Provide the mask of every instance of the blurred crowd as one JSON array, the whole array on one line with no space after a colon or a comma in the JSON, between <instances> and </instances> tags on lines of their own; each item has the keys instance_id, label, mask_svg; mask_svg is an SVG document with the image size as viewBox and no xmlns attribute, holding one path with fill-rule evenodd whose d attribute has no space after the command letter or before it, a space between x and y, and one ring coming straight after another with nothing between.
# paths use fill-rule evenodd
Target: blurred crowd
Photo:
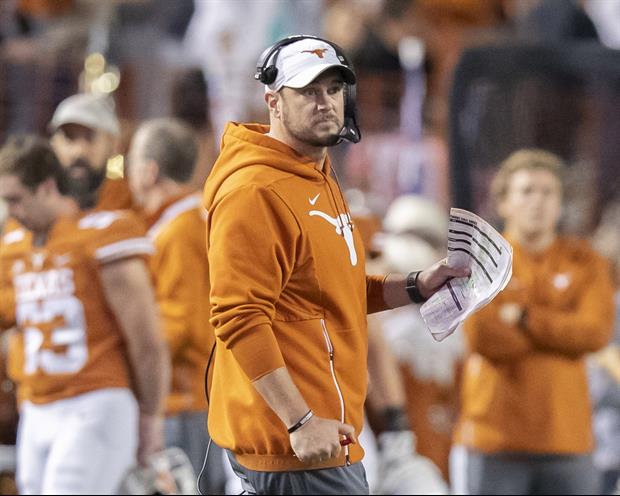
<instances>
[{"instance_id":1,"label":"blurred crowd","mask_svg":"<svg viewBox=\"0 0 620 496\"><path fill-rule=\"evenodd\" d=\"M620 50L620 0L167 0L1 0L0 11L0 145L19 133L35 133L48 138L56 129L50 125L61 101L81 92L111 99L120 125L113 146L105 153L107 179L123 182L137 128L149 119L174 119L195 134L197 146L194 171L182 181L184 191L200 191L218 152L220 138L226 122L268 122L262 87L252 78L262 49L289 34L314 34L336 42L350 55L358 75L357 100L363 139L359 145L342 144L331 151L356 223L366 241L368 273L403 272L425 267L445 257L449 207L454 206L455 184L450 155L451 126L450 101L455 70L465 49L502 43L589 43ZM590 454L602 494L617 492L620 470L620 191L613 197L590 192L606 181L573 156L562 157L567 164L568 187L563 190L563 213L551 220L549 232L576 235L546 257L573 259L584 250L583 265L608 267L616 313L614 323L591 324L602 337L594 344L579 344L570 349L535 334L510 338L485 335L475 320L442 344L433 341L415 306L369 317L370 347L367 445L368 475L372 490L386 494L431 493L465 492L451 465L463 462L454 445L479 453L520 451L535 457L552 452ZM542 432L567 429L557 416L580 416L591 424L591 432L575 432L578 441L522 445L499 442L489 424L501 431L500 421L479 421L497 404L483 395L520 395L520 408L530 409ZM0 494L11 494L17 415L15 387L4 371L0 388ZM499 326L507 326L506 335L533 317L535 304L556 305L534 277L520 288L511 287L497 307ZM581 402L577 408L566 406L572 398L560 398L537 411L540 396L526 389L527 380L553 383L553 371L562 376L560 383L580 379L582 360L587 366L588 394L566 389ZM221 453L212 450L207 490L214 494L235 491L234 476L225 482ZM190 449L181 435L168 441L187 450L196 476L201 470L206 442ZM472 191L484 190L492 200L491 183L505 157L483 174L473 175ZM493 220L499 229L514 225L524 209L501 210L499 198ZM536 272L536 257L527 255L526 244L511 238L522 249L519 270ZM503 354L507 349L537 356L527 373L513 364L522 357ZM581 284L601 291L590 298L605 300L605 274L595 281L580 279ZM202 398L186 410L199 416L193 421L199 431L207 408ZM581 294L576 289L570 304L552 309L562 316L580 308ZM561 278L567 266L548 268L557 290L571 284ZM521 421L531 418L514 413L505 429L518 438ZM417 455L400 465L393 452ZM501 389L492 393L476 382L483 379ZM484 349L479 340L494 343L503 351ZM605 314L597 307L586 308L584 329L590 313ZM0 227L6 219L6 207L0 203ZM582 222L574 205L590 213ZM10 346L3 333L0 352ZM481 435L470 434L475 429L490 428ZM204 391L201 384L193 389L198 397ZM524 389L511 389L521 379ZM406 416L393 423L395 412ZM168 410L175 417L184 408ZM511 464L493 470L512 470ZM470 403L475 393L480 403Z\"/></svg>"}]
</instances>

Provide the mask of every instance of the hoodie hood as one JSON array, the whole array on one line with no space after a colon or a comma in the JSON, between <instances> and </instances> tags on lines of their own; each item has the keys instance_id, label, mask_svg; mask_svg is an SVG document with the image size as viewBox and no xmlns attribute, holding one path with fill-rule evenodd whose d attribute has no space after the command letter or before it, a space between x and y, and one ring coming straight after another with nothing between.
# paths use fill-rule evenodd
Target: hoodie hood
<instances>
[{"instance_id":1,"label":"hoodie hood","mask_svg":"<svg viewBox=\"0 0 620 496\"><path fill-rule=\"evenodd\" d=\"M299 153L284 143L267 135L270 127L266 125L256 124L241 124L233 122L229 122L226 127L220 144L220 153L207 180L204 191L203 204L206 209L210 210L218 191L223 183L232 175L242 169L249 166L264 165L317 182L324 182L325 175L329 175L331 166L327 156L323 169L324 175L318 170L316 161Z\"/></svg>"}]
</instances>

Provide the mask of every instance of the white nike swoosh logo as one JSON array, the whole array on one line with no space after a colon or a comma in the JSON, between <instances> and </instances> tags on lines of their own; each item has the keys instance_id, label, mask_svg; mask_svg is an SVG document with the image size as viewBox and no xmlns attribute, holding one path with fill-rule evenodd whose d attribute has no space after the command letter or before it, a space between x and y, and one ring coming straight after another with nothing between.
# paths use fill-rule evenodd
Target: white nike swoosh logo
<instances>
[{"instance_id":1,"label":"white nike swoosh logo","mask_svg":"<svg viewBox=\"0 0 620 496\"><path fill-rule=\"evenodd\" d=\"M315 205L320 195L320 193L318 193L313 199L309 199L309 203L313 206Z\"/></svg>"}]
</instances>

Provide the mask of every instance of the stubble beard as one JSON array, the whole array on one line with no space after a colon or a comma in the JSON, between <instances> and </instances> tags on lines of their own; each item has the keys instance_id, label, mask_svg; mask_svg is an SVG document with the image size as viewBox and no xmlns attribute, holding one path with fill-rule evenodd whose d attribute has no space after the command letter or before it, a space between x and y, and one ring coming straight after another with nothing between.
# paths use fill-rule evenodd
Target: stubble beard
<instances>
[{"instance_id":1,"label":"stubble beard","mask_svg":"<svg viewBox=\"0 0 620 496\"><path fill-rule=\"evenodd\" d=\"M339 133L343 125L339 123L338 128L338 132L329 134L323 137L317 136L312 126L310 125L305 126L292 123L288 116L288 112L286 112L283 117L283 124L285 128L295 139L307 145L315 147L329 147L337 145L340 138Z\"/></svg>"}]
</instances>

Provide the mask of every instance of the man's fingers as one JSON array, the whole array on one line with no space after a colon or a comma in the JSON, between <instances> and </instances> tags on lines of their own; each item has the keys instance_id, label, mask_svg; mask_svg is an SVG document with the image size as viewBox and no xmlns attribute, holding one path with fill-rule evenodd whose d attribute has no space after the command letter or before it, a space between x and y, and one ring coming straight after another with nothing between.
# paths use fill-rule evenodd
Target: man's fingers
<instances>
[{"instance_id":1,"label":"man's fingers","mask_svg":"<svg viewBox=\"0 0 620 496\"><path fill-rule=\"evenodd\" d=\"M344 444L342 440L340 444L344 446L348 444L357 444L357 438L355 434L355 430L353 426L349 425L350 424L339 423L338 429L338 433L345 436L350 442Z\"/></svg>"},{"instance_id":2,"label":"man's fingers","mask_svg":"<svg viewBox=\"0 0 620 496\"><path fill-rule=\"evenodd\" d=\"M430 268L430 272L434 272L442 277L451 278L467 277L471 275L471 269L468 267L461 267L459 268L448 265L448 260L449 259L445 258Z\"/></svg>"},{"instance_id":3,"label":"man's fingers","mask_svg":"<svg viewBox=\"0 0 620 496\"><path fill-rule=\"evenodd\" d=\"M445 266L444 274L448 277L458 278L463 277L469 277L471 274L471 269L467 267L460 268L456 268L447 266Z\"/></svg>"},{"instance_id":4,"label":"man's fingers","mask_svg":"<svg viewBox=\"0 0 620 496\"><path fill-rule=\"evenodd\" d=\"M338 425L338 433L342 435L346 435L348 438L350 435L354 436L355 434L355 430L353 426L339 422Z\"/></svg>"}]
</instances>

